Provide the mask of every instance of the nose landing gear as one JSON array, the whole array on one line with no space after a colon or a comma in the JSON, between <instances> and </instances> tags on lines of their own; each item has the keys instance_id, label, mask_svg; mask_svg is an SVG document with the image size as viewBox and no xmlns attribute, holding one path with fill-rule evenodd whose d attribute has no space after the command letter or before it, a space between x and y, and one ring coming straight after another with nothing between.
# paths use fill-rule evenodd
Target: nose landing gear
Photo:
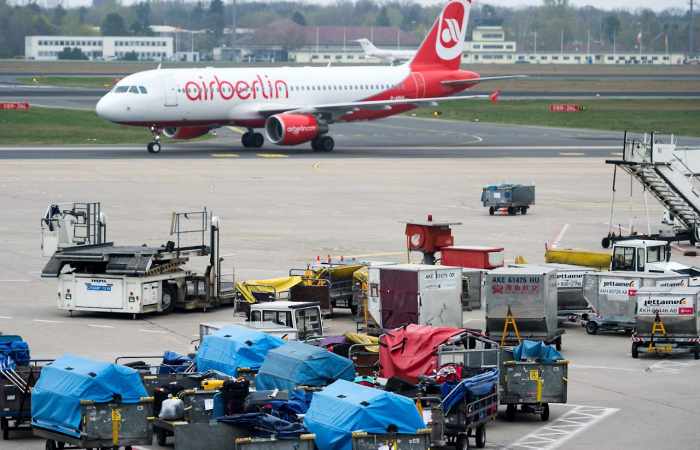
<instances>
[{"instance_id":1,"label":"nose landing gear","mask_svg":"<svg viewBox=\"0 0 700 450\"><path fill-rule=\"evenodd\" d=\"M241 139L242 145L246 148L259 148L263 146L264 142L264 138L262 134L249 129L247 132L242 135Z\"/></svg>"},{"instance_id":2,"label":"nose landing gear","mask_svg":"<svg viewBox=\"0 0 700 450\"><path fill-rule=\"evenodd\" d=\"M149 153L156 154L160 153L161 149L160 139L162 132L162 130L154 126L150 126L150 130L153 136L153 141L147 145L147 150Z\"/></svg>"}]
</instances>

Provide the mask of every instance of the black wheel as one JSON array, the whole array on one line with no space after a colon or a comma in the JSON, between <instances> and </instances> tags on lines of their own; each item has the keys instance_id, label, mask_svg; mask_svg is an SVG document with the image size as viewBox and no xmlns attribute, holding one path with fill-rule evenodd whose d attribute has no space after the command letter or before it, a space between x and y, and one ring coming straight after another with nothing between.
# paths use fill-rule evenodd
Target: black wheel
<instances>
[{"instance_id":1,"label":"black wheel","mask_svg":"<svg viewBox=\"0 0 700 450\"><path fill-rule=\"evenodd\" d=\"M598 331L598 325L596 322L592 321L588 321L586 324L586 332L590 335L596 335Z\"/></svg>"},{"instance_id":2,"label":"black wheel","mask_svg":"<svg viewBox=\"0 0 700 450\"><path fill-rule=\"evenodd\" d=\"M484 448L486 445L486 435L485 426L486 425L482 424L477 427L475 434L475 443L477 448Z\"/></svg>"},{"instance_id":3,"label":"black wheel","mask_svg":"<svg viewBox=\"0 0 700 450\"><path fill-rule=\"evenodd\" d=\"M241 144L246 148L251 147L251 139L252 133L250 132L245 132L241 137Z\"/></svg>"},{"instance_id":4,"label":"black wheel","mask_svg":"<svg viewBox=\"0 0 700 450\"><path fill-rule=\"evenodd\" d=\"M562 347L562 339L560 335L555 341L555 347L557 351L561 351Z\"/></svg>"},{"instance_id":5,"label":"black wheel","mask_svg":"<svg viewBox=\"0 0 700 450\"><path fill-rule=\"evenodd\" d=\"M358 312L358 305L354 304L351 304L349 308L353 316L356 316Z\"/></svg>"},{"instance_id":6,"label":"black wheel","mask_svg":"<svg viewBox=\"0 0 700 450\"><path fill-rule=\"evenodd\" d=\"M132 446L126 446L125 445L124 450L132 450Z\"/></svg>"},{"instance_id":7,"label":"black wheel","mask_svg":"<svg viewBox=\"0 0 700 450\"><path fill-rule=\"evenodd\" d=\"M495 213L495 208L493 207L489 207L489 213L492 217Z\"/></svg>"},{"instance_id":8,"label":"black wheel","mask_svg":"<svg viewBox=\"0 0 700 450\"><path fill-rule=\"evenodd\" d=\"M521 214L523 215L527 215L528 211L528 207L521 207Z\"/></svg>"},{"instance_id":9,"label":"black wheel","mask_svg":"<svg viewBox=\"0 0 700 450\"><path fill-rule=\"evenodd\" d=\"M252 136L251 141L252 147L256 148L260 148L263 146L264 142L264 138L262 134L260 133L253 133Z\"/></svg>"},{"instance_id":10,"label":"black wheel","mask_svg":"<svg viewBox=\"0 0 700 450\"><path fill-rule=\"evenodd\" d=\"M517 411L517 406L514 404L508 404L506 410L506 414L505 414L507 422L508 421L514 421Z\"/></svg>"},{"instance_id":11,"label":"black wheel","mask_svg":"<svg viewBox=\"0 0 700 450\"><path fill-rule=\"evenodd\" d=\"M2 430L2 440L9 440L9 426L8 419L6 418L0 418L0 427Z\"/></svg>"},{"instance_id":12,"label":"black wheel","mask_svg":"<svg viewBox=\"0 0 700 450\"><path fill-rule=\"evenodd\" d=\"M639 357L638 346L639 348L639 343L635 343L632 343L631 352L632 358L636 359Z\"/></svg>"},{"instance_id":13,"label":"black wheel","mask_svg":"<svg viewBox=\"0 0 700 450\"><path fill-rule=\"evenodd\" d=\"M313 144L314 142L312 141L312 146L315 151L326 152L332 152L334 148L334 141L332 137L327 135L323 135L315 139L315 147Z\"/></svg>"},{"instance_id":14,"label":"black wheel","mask_svg":"<svg viewBox=\"0 0 700 450\"><path fill-rule=\"evenodd\" d=\"M468 450L469 448L469 441L467 436L462 434L457 437L455 447L456 450Z\"/></svg>"},{"instance_id":15,"label":"black wheel","mask_svg":"<svg viewBox=\"0 0 700 450\"><path fill-rule=\"evenodd\" d=\"M167 437L166 431L162 429L156 429L156 434L157 442L159 446L164 446L166 445Z\"/></svg>"},{"instance_id":16,"label":"black wheel","mask_svg":"<svg viewBox=\"0 0 700 450\"><path fill-rule=\"evenodd\" d=\"M542 413L541 411L540 417L542 421L549 421L550 411L548 403L544 403L543 406Z\"/></svg>"},{"instance_id":17,"label":"black wheel","mask_svg":"<svg viewBox=\"0 0 700 450\"><path fill-rule=\"evenodd\" d=\"M693 353L694 355L694 359L696 360L700 360L700 344L696 344L695 349Z\"/></svg>"},{"instance_id":18,"label":"black wheel","mask_svg":"<svg viewBox=\"0 0 700 450\"><path fill-rule=\"evenodd\" d=\"M173 286L164 286L161 302L161 309L163 313L169 313L174 310L177 298L177 288Z\"/></svg>"},{"instance_id":19,"label":"black wheel","mask_svg":"<svg viewBox=\"0 0 700 450\"><path fill-rule=\"evenodd\" d=\"M160 153L161 151L161 145L160 143L156 141L157 142L152 142L147 145L147 149L149 153L156 154Z\"/></svg>"},{"instance_id":20,"label":"black wheel","mask_svg":"<svg viewBox=\"0 0 700 450\"><path fill-rule=\"evenodd\" d=\"M57 450L57 446L55 441L51 440L47 440L45 445L45 449L48 450Z\"/></svg>"},{"instance_id":21,"label":"black wheel","mask_svg":"<svg viewBox=\"0 0 700 450\"><path fill-rule=\"evenodd\" d=\"M606 249L610 247L611 241L609 237L604 237L601 242L601 246Z\"/></svg>"},{"instance_id":22,"label":"black wheel","mask_svg":"<svg viewBox=\"0 0 700 450\"><path fill-rule=\"evenodd\" d=\"M516 209L513 207L509 207L508 210L508 215L513 216L511 215L516 215Z\"/></svg>"}]
</instances>

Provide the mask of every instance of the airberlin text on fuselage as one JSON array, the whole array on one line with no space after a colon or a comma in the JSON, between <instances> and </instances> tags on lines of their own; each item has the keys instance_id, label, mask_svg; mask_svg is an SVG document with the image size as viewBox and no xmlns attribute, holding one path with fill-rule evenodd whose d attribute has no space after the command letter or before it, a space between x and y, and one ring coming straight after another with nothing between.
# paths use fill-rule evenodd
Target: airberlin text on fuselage
<instances>
[{"instance_id":1,"label":"airberlin text on fuselage","mask_svg":"<svg viewBox=\"0 0 700 450\"><path fill-rule=\"evenodd\" d=\"M198 81L187 81L184 86L185 95L191 101L211 101L217 98L225 100L231 100L235 98L243 100L256 99L260 97L264 99L276 99L289 97L288 86L286 82L282 80L272 80L267 76L256 75L252 81L240 80L232 81L222 80L215 76L209 81L202 79Z\"/></svg>"}]
</instances>

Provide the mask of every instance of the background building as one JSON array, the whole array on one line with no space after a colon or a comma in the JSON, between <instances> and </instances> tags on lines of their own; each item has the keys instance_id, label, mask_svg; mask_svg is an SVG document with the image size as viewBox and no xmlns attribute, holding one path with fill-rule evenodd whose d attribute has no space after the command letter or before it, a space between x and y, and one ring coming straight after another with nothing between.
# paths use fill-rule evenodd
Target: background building
<instances>
[{"instance_id":1,"label":"background building","mask_svg":"<svg viewBox=\"0 0 700 450\"><path fill-rule=\"evenodd\" d=\"M138 60L147 60L160 61L173 59L174 53L173 37L145 37L123 36L25 36L25 58L37 60L59 60L59 55L65 48L78 49L88 58L92 60L104 60L127 59L134 57Z\"/></svg>"}]
</instances>

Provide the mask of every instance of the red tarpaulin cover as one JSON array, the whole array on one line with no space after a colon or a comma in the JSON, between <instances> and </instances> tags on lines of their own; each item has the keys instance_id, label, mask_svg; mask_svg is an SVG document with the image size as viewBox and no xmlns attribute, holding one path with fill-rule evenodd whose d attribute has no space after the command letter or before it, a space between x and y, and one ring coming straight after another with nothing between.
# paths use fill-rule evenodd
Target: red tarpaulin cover
<instances>
[{"instance_id":1,"label":"red tarpaulin cover","mask_svg":"<svg viewBox=\"0 0 700 450\"><path fill-rule=\"evenodd\" d=\"M429 374L436 369L437 359L436 354L438 346L443 344L452 337L463 332L463 329L448 327L435 327L412 324L389 332L380 338L380 362L382 376L388 378L394 376L416 384L418 376Z\"/></svg>"}]
</instances>

